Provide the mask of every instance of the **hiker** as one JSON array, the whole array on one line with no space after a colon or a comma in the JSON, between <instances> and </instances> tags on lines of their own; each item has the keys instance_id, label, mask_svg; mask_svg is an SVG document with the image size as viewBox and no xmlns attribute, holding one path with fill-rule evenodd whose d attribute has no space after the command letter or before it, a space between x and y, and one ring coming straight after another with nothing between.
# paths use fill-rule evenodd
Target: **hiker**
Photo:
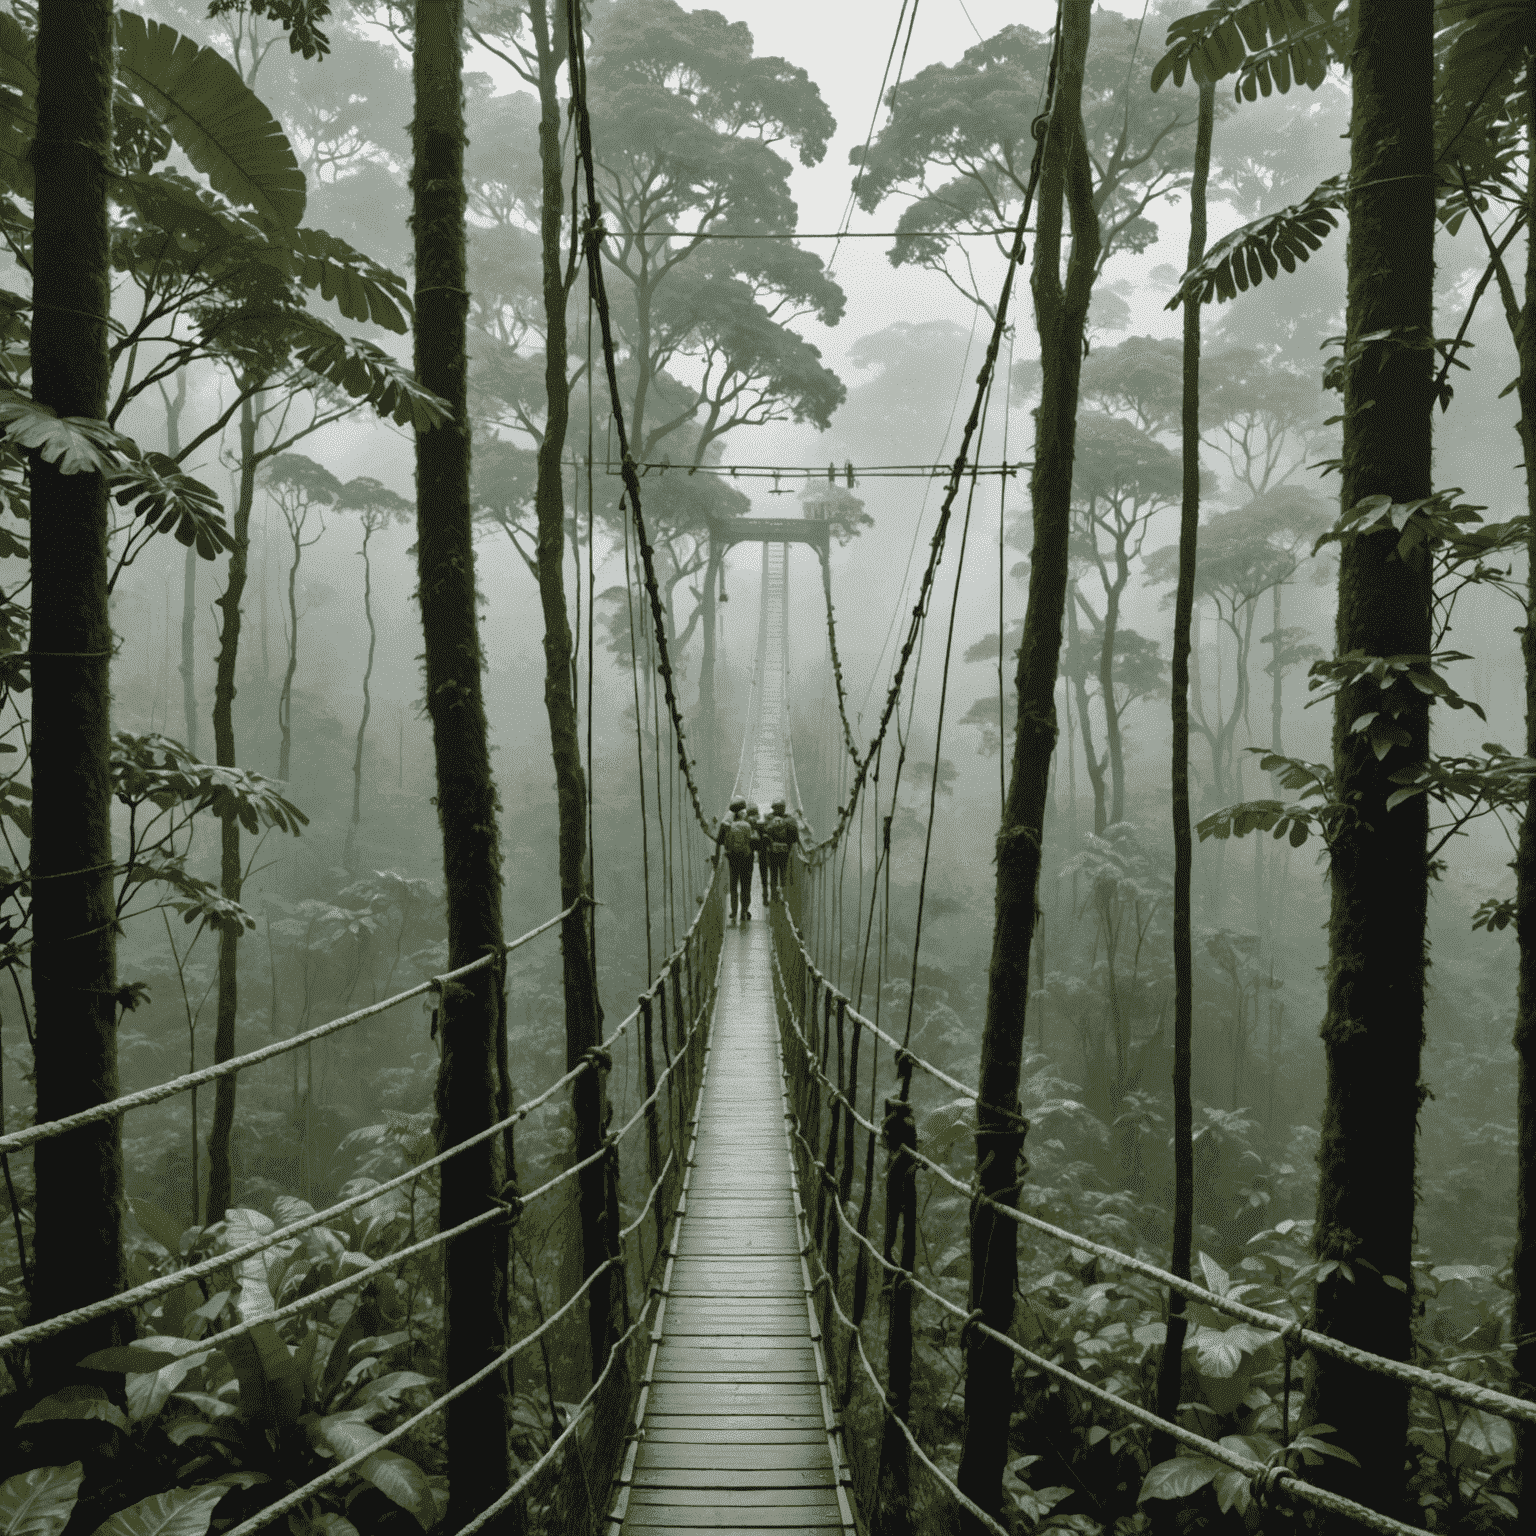
<instances>
[{"instance_id":1,"label":"hiker","mask_svg":"<svg viewBox=\"0 0 1536 1536\"><path fill-rule=\"evenodd\" d=\"M766 824L761 818L760 811L756 804L749 804L746 813L753 827L754 833L754 845L758 860L763 902L764 906L768 906L770 899L770 858L769 841L766 835Z\"/></svg>"},{"instance_id":2,"label":"hiker","mask_svg":"<svg viewBox=\"0 0 1536 1536\"><path fill-rule=\"evenodd\" d=\"M730 802L727 814L722 818L718 826L714 841L717 853L724 848L726 833L736 813L745 809L746 803L743 798L737 797Z\"/></svg>"},{"instance_id":3,"label":"hiker","mask_svg":"<svg viewBox=\"0 0 1536 1536\"><path fill-rule=\"evenodd\" d=\"M742 922L750 921L750 899L755 835L741 802L733 802L731 821L722 825L718 840L725 853L729 867L731 922L736 922L739 914Z\"/></svg>"},{"instance_id":4,"label":"hiker","mask_svg":"<svg viewBox=\"0 0 1536 1536\"><path fill-rule=\"evenodd\" d=\"M782 900L791 850L799 842L799 826L788 814L785 799L779 798L772 803L772 815L766 824L765 831L769 851L770 885L770 900Z\"/></svg>"}]
</instances>

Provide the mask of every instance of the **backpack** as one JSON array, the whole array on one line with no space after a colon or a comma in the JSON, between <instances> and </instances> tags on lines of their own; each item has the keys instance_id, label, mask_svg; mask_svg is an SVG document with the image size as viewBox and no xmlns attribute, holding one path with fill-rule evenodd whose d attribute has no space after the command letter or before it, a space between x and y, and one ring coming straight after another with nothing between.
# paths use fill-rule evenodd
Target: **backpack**
<instances>
[{"instance_id":1,"label":"backpack","mask_svg":"<svg viewBox=\"0 0 1536 1536\"><path fill-rule=\"evenodd\" d=\"M731 821L724 831L724 845L727 855L733 858L748 857L752 854L753 837L750 823L744 819Z\"/></svg>"},{"instance_id":2,"label":"backpack","mask_svg":"<svg viewBox=\"0 0 1536 1536\"><path fill-rule=\"evenodd\" d=\"M785 854L794 838L794 829L787 817L775 816L767 822L766 831L770 849L775 854Z\"/></svg>"}]
</instances>

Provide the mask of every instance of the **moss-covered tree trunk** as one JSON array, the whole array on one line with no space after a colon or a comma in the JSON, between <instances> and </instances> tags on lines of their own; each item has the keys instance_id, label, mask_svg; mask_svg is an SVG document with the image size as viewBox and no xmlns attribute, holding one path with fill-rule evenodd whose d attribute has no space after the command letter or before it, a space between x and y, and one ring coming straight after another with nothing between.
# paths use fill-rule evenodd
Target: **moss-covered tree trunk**
<instances>
[{"instance_id":1,"label":"moss-covered tree trunk","mask_svg":"<svg viewBox=\"0 0 1536 1536\"><path fill-rule=\"evenodd\" d=\"M1322 1029L1327 1075L1320 1150L1315 1249L1318 1260L1335 1265L1316 1285L1316 1329L1392 1359L1410 1358L1416 1133L1426 965L1427 804L1420 795L1388 811L1393 774L1428 757L1428 699L1402 683L1394 700L1407 740L1379 757L1353 722L1383 705L1379 688L1371 681L1343 688L1335 699L1333 763L1338 795L1353 811L1332 842L1327 1009ZM1402 503L1431 493L1433 202L1433 0L1357 0L1354 35L1346 348L1352 362L1345 384L1342 501L1346 511L1373 494ZM1329 1358L1313 1356L1309 1366L1306 1409L1309 1421L1331 1424L1360 1467L1330 1458L1315 1475L1386 1514L1403 1515L1408 1393L1401 1384ZM1423 655L1431 646L1431 578L1426 566L1396 558L1397 535L1391 530L1345 538L1340 552L1336 654Z\"/></svg>"},{"instance_id":2,"label":"moss-covered tree trunk","mask_svg":"<svg viewBox=\"0 0 1536 1536\"><path fill-rule=\"evenodd\" d=\"M452 419L416 434L418 590L424 634L426 702L433 733L438 809L443 845L450 969L499 951L503 938L498 811L483 698L470 503L470 427L467 406L467 294L462 63L463 0L424 0L416 7L412 189L415 268L415 372L423 385L447 401ZM495 1123L510 1091L504 1071L503 965L499 961L444 989L439 1011L442 1051L436 1098L438 1144L449 1147ZM445 1257L446 1376L451 1387L486 1366L507 1344L508 1243L505 1231L492 1224L450 1242ZM458 1529L495 1500L510 1485L509 1402L505 1373L498 1372L451 1404L446 1413L449 1487L448 1528ZM508 1178L505 1145L494 1138L443 1166L439 1219L445 1230L487 1210Z\"/></svg>"},{"instance_id":3,"label":"moss-covered tree trunk","mask_svg":"<svg viewBox=\"0 0 1536 1536\"><path fill-rule=\"evenodd\" d=\"M1518 1071L1516 1236L1513 1257L1514 1304L1511 1331L1517 1342L1513 1361L1516 1390L1536 1400L1536 796L1534 792L1526 806L1515 863L1519 968L1517 1015L1514 1037ZM1527 622L1522 635L1526 705L1526 755L1536 755L1536 241L1528 240L1522 312L1516 330L1522 444L1525 456L1528 528ZM1536 1494L1536 1427L1524 1422L1515 1425L1517 1501L1528 1511ZM1528 58L1528 133L1536 137L1536 58ZM1527 173L1527 229L1536 228L1536 174Z\"/></svg>"},{"instance_id":4,"label":"moss-covered tree trunk","mask_svg":"<svg viewBox=\"0 0 1536 1536\"><path fill-rule=\"evenodd\" d=\"M248 393L251 381L243 376L238 383L244 395L240 415L240 473L225 590L215 602L221 611L220 646L216 662L212 720L216 764L226 767L238 766L232 715L242 621L242 602L248 574L250 521L258 460L256 440L259 411ZM209 1223L222 1220L233 1197L232 1136L237 1090L236 1075L228 1075L215 1084L215 1102L208 1143L209 1177L207 1212ZM236 1054L236 1023L238 1008L238 927L226 927L219 934L214 1062L226 1061ZM240 822L232 813L221 818L220 889L225 899L240 901L243 883Z\"/></svg>"},{"instance_id":5,"label":"moss-covered tree trunk","mask_svg":"<svg viewBox=\"0 0 1536 1536\"><path fill-rule=\"evenodd\" d=\"M1171 664L1171 808L1174 839L1173 940L1175 987L1173 1031L1173 1139L1175 1183L1170 1269L1177 1277L1190 1278L1195 1186L1192 1129L1192 1032L1193 1010L1192 916L1193 839L1189 796L1190 664L1200 502L1200 371L1201 315L1199 302L1189 301L1184 306L1181 414L1182 496ZM1186 270L1193 269L1203 257L1207 233L1207 200L1214 118L1214 84L1200 86L1194 163L1190 194L1190 223ZM1163 1418L1175 1422L1180 1398L1183 1347L1187 1328L1185 1299L1179 1292L1170 1292L1165 1342L1158 1375L1156 1412ZM1150 1460L1155 1464L1174 1455L1175 1445L1160 1432L1153 1437Z\"/></svg>"},{"instance_id":6,"label":"moss-covered tree trunk","mask_svg":"<svg viewBox=\"0 0 1536 1536\"><path fill-rule=\"evenodd\" d=\"M30 466L33 833L31 847L36 1114L39 1123L64 1116L117 1096L115 940L110 764L110 664L112 640L107 591L107 486L101 474L66 475L35 456ZM31 152L36 175L31 366L34 399L63 416L105 417L110 376L106 327L111 297L106 179L112 162L113 8L109 0L40 0L37 44L37 131ZM37 1145L35 1154L36 1236L32 1317L35 1321L112 1294L124 1286L121 1124L114 1119ZM45 1380L91 1351L115 1343L128 1320L111 1316L36 1347L33 1368Z\"/></svg>"},{"instance_id":7,"label":"moss-covered tree trunk","mask_svg":"<svg viewBox=\"0 0 1536 1536\"><path fill-rule=\"evenodd\" d=\"M567 287L563 241L563 112L556 88L564 53L564 24L552 28L546 0L530 0L529 15L537 53L540 108L539 143L542 183L541 228L543 298L546 317L545 379L548 408L544 436L539 446L536 491L538 584L544 621L545 699L556 779L560 900L564 909L590 890L585 872L587 797L571 665L572 642L564 586L564 504L561 463L569 421ZM591 908L584 906L568 915L562 926L567 1070L574 1069L587 1051L601 1043L601 1018L590 944ZM600 1162L579 1176L583 1278L607 1261L610 1236L605 1231L605 1169ZM573 1089L577 1161L590 1156L600 1145L606 1105L602 1073L587 1072ZM619 1285L611 1271L593 1284L588 1303L592 1374L602 1370L613 1336Z\"/></svg>"},{"instance_id":8,"label":"moss-covered tree trunk","mask_svg":"<svg viewBox=\"0 0 1536 1536\"><path fill-rule=\"evenodd\" d=\"M1066 597L1073 460L1084 327L1101 240L1080 108L1093 0L1063 0L1057 81L1042 164L1032 282L1043 372L1031 489L1034 534L1027 604L1016 671L1018 722L1007 798L998 838L995 926L979 1072L977 1170L981 1193L1003 1205L1016 1203L1025 1131L1018 1093L1049 770L1056 739L1055 695ZM973 1329L966 1347L965 1424L958 1482L969 1498L992 1515L1000 1511L1011 1414L1013 1355ZM970 1306L993 1329L1006 1332L1012 1320L1017 1277L1017 1227L979 1199L972 1205ZM1060 268L1064 211L1070 213L1072 239L1064 279Z\"/></svg>"}]
</instances>

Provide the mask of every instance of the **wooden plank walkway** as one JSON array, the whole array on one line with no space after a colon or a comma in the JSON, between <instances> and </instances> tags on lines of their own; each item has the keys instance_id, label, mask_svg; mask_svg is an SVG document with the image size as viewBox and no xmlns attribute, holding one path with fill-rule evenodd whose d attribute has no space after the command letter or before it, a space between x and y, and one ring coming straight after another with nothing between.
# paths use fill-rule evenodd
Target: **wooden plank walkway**
<instances>
[{"instance_id":1,"label":"wooden plank walkway","mask_svg":"<svg viewBox=\"0 0 1536 1536\"><path fill-rule=\"evenodd\" d=\"M741 1531L852 1532L857 1531L804 1253L805 1225L791 1157L786 1094L773 994L769 926L765 915L725 933L719 987L679 1209L631 1439L609 1517L608 1536L622 1532L708 1536Z\"/></svg>"}]
</instances>

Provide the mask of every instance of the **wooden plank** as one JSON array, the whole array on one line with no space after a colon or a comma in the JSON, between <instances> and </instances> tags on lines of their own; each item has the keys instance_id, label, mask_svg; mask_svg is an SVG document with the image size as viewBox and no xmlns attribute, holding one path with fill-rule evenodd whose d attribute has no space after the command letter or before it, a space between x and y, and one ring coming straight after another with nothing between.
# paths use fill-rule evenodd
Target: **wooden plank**
<instances>
[{"instance_id":1,"label":"wooden plank","mask_svg":"<svg viewBox=\"0 0 1536 1536\"><path fill-rule=\"evenodd\" d=\"M769 933L758 923L726 935L704 1090L691 1123L688 1186L681 1220L668 1232L667 1301L657 1323L642 1417L609 1531L698 1536L756 1531L853 1533L827 1434L826 1401L811 1340L820 1334L807 1303L801 1246L803 1206L795 1195L785 1124Z\"/></svg>"},{"instance_id":2,"label":"wooden plank","mask_svg":"<svg viewBox=\"0 0 1536 1536\"><path fill-rule=\"evenodd\" d=\"M718 1414L680 1411L652 1406L646 1417L646 1434L653 1428L684 1431L691 1435L702 1437L709 1435L713 1426L743 1434L781 1430L801 1430L812 1427L825 1434L819 1400L813 1408L792 1412L780 1411L760 1411L749 1408Z\"/></svg>"},{"instance_id":3,"label":"wooden plank","mask_svg":"<svg viewBox=\"0 0 1536 1536\"><path fill-rule=\"evenodd\" d=\"M631 1487L630 1507L662 1506L680 1508L717 1505L728 1502L734 1507L751 1508L813 1509L820 1505L835 1504L835 1487L830 1482L820 1487L752 1487L730 1483L714 1486Z\"/></svg>"},{"instance_id":4,"label":"wooden plank","mask_svg":"<svg viewBox=\"0 0 1536 1536\"><path fill-rule=\"evenodd\" d=\"M700 1476L748 1474L775 1484L793 1473L792 1481L830 1482L833 1473L826 1457L826 1437L819 1442L806 1441L796 1445L690 1444L645 1444L645 1453L634 1463L634 1477L654 1479L666 1474L688 1475L695 1483Z\"/></svg>"},{"instance_id":5,"label":"wooden plank","mask_svg":"<svg viewBox=\"0 0 1536 1536\"><path fill-rule=\"evenodd\" d=\"M626 1517L624 1529L676 1531L704 1531L728 1533L744 1530L781 1530L799 1532L815 1530L845 1530L835 1496L830 1496L827 1502L811 1508L738 1508L733 1502L693 1507L632 1505Z\"/></svg>"},{"instance_id":6,"label":"wooden plank","mask_svg":"<svg viewBox=\"0 0 1536 1536\"><path fill-rule=\"evenodd\" d=\"M734 1419L721 1422L710 1434L708 1442L717 1448L746 1447L770 1447L783 1445L822 1444L825 1440L824 1426L818 1425L801 1428L736 1428ZM644 1444L653 1449L658 1446L696 1444L699 1438L696 1428L681 1429L655 1422L648 1422L644 1434Z\"/></svg>"}]
</instances>

